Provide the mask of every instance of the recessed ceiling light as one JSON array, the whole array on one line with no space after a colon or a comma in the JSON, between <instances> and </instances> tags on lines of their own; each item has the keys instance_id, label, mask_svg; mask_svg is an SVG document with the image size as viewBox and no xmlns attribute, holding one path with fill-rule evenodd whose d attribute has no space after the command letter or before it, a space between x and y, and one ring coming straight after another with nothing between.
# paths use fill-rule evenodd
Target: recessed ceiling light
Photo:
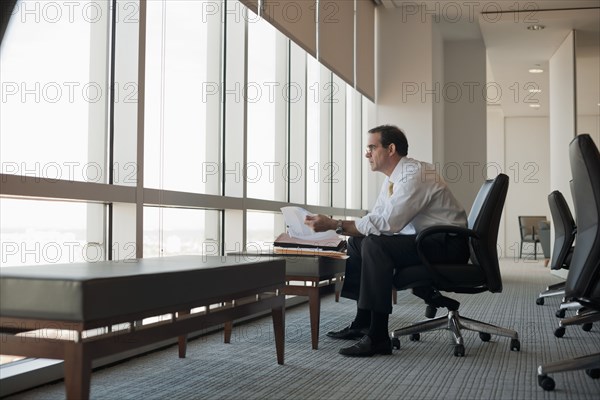
<instances>
[{"instance_id":1,"label":"recessed ceiling light","mask_svg":"<svg viewBox=\"0 0 600 400\"><path fill-rule=\"evenodd\" d=\"M540 89L529 89L529 91L528 89L529 93L540 93L543 91Z\"/></svg>"},{"instance_id":2,"label":"recessed ceiling light","mask_svg":"<svg viewBox=\"0 0 600 400\"><path fill-rule=\"evenodd\" d=\"M531 25L527 26L527 29L533 31L537 31L545 29L545 27L544 25L534 24L535 25Z\"/></svg>"},{"instance_id":3,"label":"recessed ceiling light","mask_svg":"<svg viewBox=\"0 0 600 400\"><path fill-rule=\"evenodd\" d=\"M538 109L541 107L539 104L530 104L529 107L533 108Z\"/></svg>"},{"instance_id":4,"label":"recessed ceiling light","mask_svg":"<svg viewBox=\"0 0 600 400\"><path fill-rule=\"evenodd\" d=\"M544 71L541 67L541 65L539 64L534 64L533 68L530 68L528 71L531 73L536 74L543 73Z\"/></svg>"}]
</instances>

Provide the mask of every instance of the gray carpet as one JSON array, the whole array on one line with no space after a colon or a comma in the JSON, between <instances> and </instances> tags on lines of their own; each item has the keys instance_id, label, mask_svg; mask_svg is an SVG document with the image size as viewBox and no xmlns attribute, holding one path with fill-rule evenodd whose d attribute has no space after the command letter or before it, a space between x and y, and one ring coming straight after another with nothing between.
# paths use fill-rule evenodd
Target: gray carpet
<instances>
[{"instance_id":1,"label":"gray carpet","mask_svg":"<svg viewBox=\"0 0 600 400\"><path fill-rule=\"evenodd\" d=\"M593 380L582 371L553 374L557 388L552 392L545 392L537 384L537 366L542 363L600 351L600 326L595 325L591 332L583 332L580 327L568 327L564 338L555 338L553 332L558 320L554 314L560 298L548 299L543 307L535 304L536 295L547 285L558 282L540 262L502 260L504 293L454 296L462 303L460 314L517 330L520 336L521 352L512 352L509 348L510 339L493 337L488 343L481 342L476 333L466 332L465 337L466 357L454 358L447 331L439 331L421 335L421 342L412 342L403 337L402 348L392 355L361 359L344 358L336 353L339 348L351 342L337 341L327 338L325 332L345 326L354 317L355 303L344 299L335 304L332 296L324 297L322 304L319 350L311 350L307 304L293 308L286 313L286 338L285 365L281 366L276 363L271 321L266 318L235 327L231 344L222 344L222 334L213 334L190 342L187 359L178 359L175 346L93 372L91 397L97 399L428 399L600 399L600 380ZM399 327L423 319L424 307L421 301L408 292L400 292L390 320L390 328ZM64 385L59 382L15 395L9 399L64 399Z\"/></svg>"}]
</instances>

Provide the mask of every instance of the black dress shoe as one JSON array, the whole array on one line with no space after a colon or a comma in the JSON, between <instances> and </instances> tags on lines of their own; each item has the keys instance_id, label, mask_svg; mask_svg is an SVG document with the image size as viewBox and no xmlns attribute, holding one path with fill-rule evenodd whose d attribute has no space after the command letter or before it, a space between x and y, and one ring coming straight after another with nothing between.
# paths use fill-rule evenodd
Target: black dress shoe
<instances>
[{"instance_id":1,"label":"black dress shoe","mask_svg":"<svg viewBox=\"0 0 600 400\"><path fill-rule=\"evenodd\" d=\"M372 356L376 354L388 355L392 354L392 346L391 341L388 336L388 338L374 343L368 335L364 335L360 341L349 347L343 348L339 350L339 353L346 356L355 357L368 357Z\"/></svg>"},{"instance_id":2,"label":"black dress shoe","mask_svg":"<svg viewBox=\"0 0 600 400\"><path fill-rule=\"evenodd\" d=\"M327 336L335 339L339 339L350 340L360 338L364 336L368 332L368 328L355 328L351 325L339 331L331 331L326 334Z\"/></svg>"}]
</instances>

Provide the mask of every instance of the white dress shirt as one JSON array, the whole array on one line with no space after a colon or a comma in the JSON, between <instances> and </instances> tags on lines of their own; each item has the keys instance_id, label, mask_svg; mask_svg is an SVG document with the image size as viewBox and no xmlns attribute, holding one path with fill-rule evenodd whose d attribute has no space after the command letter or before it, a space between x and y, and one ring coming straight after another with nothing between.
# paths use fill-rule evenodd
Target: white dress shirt
<instances>
[{"instance_id":1,"label":"white dress shirt","mask_svg":"<svg viewBox=\"0 0 600 400\"><path fill-rule=\"evenodd\" d=\"M467 221L466 212L451 193L446 183L431 164L406 157L403 157L392 173L383 183L379 195L373 208L367 215L356 221L357 230L364 235L373 235L416 234L427 227L435 225L452 225L466 227ZM393 182L393 193L389 197L388 190L389 182Z\"/></svg>"}]
</instances>

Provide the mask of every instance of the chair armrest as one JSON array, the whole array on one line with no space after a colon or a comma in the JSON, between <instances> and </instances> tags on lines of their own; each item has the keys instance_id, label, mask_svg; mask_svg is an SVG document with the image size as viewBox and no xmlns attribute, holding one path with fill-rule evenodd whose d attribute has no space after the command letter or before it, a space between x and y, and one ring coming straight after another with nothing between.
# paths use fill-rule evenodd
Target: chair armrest
<instances>
[{"instance_id":1,"label":"chair armrest","mask_svg":"<svg viewBox=\"0 0 600 400\"><path fill-rule=\"evenodd\" d=\"M437 225L426 228L419 233L416 238L417 246L426 237L434 234L443 233L449 233L466 236L470 237L479 238L478 234L470 229L462 227L451 225Z\"/></svg>"},{"instance_id":2,"label":"chair armrest","mask_svg":"<svg viewBox=\"0 0 600 400\"><path fill-rule=\"evenodd\" d=\"M469 237L478 239L479 235L471 229L450 225L437 225L426 228L417 235L416 239L417 253L422 263L435 280L443 283L445 280L431 265L431 264L427 258L426 253L423 247L425 239L433 235L443 233L456 234L454 235Z\"/></svg>"}]
</instances>

